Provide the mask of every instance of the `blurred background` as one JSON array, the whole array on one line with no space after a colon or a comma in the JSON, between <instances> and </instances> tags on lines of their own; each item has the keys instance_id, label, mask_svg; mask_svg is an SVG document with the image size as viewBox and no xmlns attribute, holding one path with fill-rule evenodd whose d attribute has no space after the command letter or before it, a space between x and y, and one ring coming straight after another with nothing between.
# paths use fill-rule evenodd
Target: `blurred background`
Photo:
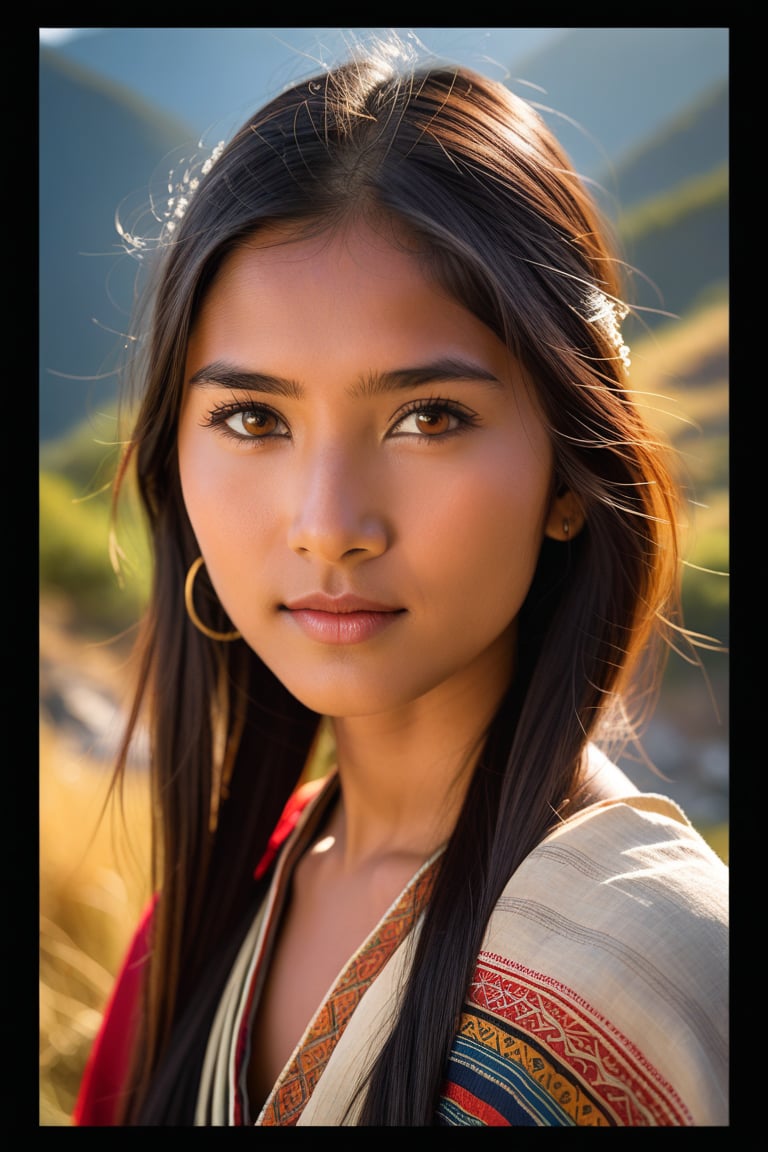
<instances>
[{"instance_id":1,"label":"blurred background","mask_svg":"<svg viewBox=\"0 0 768 1152\"><path fill-rule=\"evenodd\" d=\"M132 680L131 643L147 590L148 570L141 522L129 506L120 526L127 578L119 584L108 557L109 486L118 455L117 408L119 370L133 297L145 270L123 244L115 219L137 232L160 231L173 185L187 166L230 135L251 111L279 89L346 55L349 45L388 29L286 28L111 28L39 29L39 199L40 949L40 1125L67 1126L87 1054L131 928L148 893L148 804L141 746L136 747L121 814L105 806L113 757ZM709 639L697 667L673 652L644 748L663 780L639 757L621 762L640 788L671 794L722 857L728 861L729 419L728 388L729 346L729 37L725 28L399 28L418 52L464 63L509 85L543 112L613 224L625 258L633 269L628 294L637 311L624 325L631 348L633 385L646 399L649 417L680 451L689 501L684 602L687 625Z\"/></svg>"}]
</instances>

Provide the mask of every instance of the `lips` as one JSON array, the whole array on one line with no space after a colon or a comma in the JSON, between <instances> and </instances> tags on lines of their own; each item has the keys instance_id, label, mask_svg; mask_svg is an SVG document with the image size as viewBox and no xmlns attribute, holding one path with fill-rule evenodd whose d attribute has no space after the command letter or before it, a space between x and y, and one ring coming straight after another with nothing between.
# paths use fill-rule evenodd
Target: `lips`
<instances>
[{"instance_id":1,"label":"lips","mask_svg":"<svg viewBox=\"0 0 768 1152\"><path fill-rule=\"evenodd\" d=\"M350 594L334 597L319 592L289 602L282 606L282 610L287 613L293 623L311 639L323 644L358 644L378 636L403 616L406 610Z\"/></svg>"},{"instance_id":2,"label":"lips","mask_svg":"<svg viewBox=\"0 0 768 1152\"><path fill-rule=\"evenodd\" d=\"M402 610L393 606L347 594L335 597L322 593L316 593L287 603L283 606L290 611L299 611L304 610L343 614L362 612L397 612Z\"/></svg>"}]
</instances>

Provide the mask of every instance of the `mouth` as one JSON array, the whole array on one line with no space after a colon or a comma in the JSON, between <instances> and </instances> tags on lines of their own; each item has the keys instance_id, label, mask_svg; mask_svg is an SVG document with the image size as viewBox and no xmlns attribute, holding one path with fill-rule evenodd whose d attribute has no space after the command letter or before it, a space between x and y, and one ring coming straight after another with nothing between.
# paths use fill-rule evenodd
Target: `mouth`
<instances>
[{"instance_id":1,"label":"mouth","mask_svg":"<svg viewBox=\"0 0 768 1152\"><path fill-rule=\"evenodd\" d=\"M333 597L323 594L314 594L281 605L281 609L302 632L310 638L320 643L341 645L362 643L379 635L404 615L407 610L351 595Z\"/></svg>"},{"instance_id":2,"label":"mouth","mask_svg":"<svg viewBox=\"0 0 768 1152\"><path fill-rule=\"evenodd\" d=\"M359 612L376 612L391 613L404 611L394 606L348 594L335 597L322 593L317 593L285 603L282 607L289 611L310 611L325 612L333 614L351 614Z\"/></svg>"}]
</instances>

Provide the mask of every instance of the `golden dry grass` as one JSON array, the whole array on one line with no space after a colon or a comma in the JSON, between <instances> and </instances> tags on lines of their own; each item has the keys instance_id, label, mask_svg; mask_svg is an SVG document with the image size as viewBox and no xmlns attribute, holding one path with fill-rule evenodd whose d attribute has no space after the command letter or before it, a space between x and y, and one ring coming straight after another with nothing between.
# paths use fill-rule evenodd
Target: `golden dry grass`
<instances>
[{"instance_id":1,"label":"golden dry grass","mask_svg":"<svg viewBox=\"0 0 768 1152\"><path fill-rule=\"evenodd\" d=\"M129 835L120 829L113 813L100 820L110 774L110 766L90 759L57 733L56 729L43 719L40 728L40 841L39 1098L40 1124L44 1126L68 1125L83 1067L101 1018L101 1014L131 930L148 893L148 819L146 785L140 773L132 774L125 792L125 819Z\"/></svg>"}]
</instances>

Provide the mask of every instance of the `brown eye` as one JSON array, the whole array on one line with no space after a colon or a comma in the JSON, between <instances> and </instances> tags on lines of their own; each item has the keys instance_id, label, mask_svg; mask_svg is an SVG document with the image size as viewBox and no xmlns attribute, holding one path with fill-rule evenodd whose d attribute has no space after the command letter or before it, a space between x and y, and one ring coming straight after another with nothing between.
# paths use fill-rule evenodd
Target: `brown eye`
<instances>
[{"instance_id":1,"label":"brown eye","mask_svg":"<svg viewBox=\"0 0 768 1152\"><path fill-rule=\"evenodd\" d=\"M274 432L277 426L277 419L274 414L266 411L246 411L241 414L242 427L249 435L256 436L260 436L267 435Z\"/></svg>"},{"instance_id":2,"label":"brown eye","mask_svg":"<svg viewBox=\"0 0 768 1152\"><path fill-rule=\"evenodd\" d=\"M243 408L229 415L223 422L232 433L243 438L257 439L286 434L287 430L283 422L277 414L266 408Z\"/></svg>"},{"instance_id":3,"label":"brown eye","mask_svg":"<svg viewBox=\"0 0 768 1152\"><path fill-rule=\"evenodd\" d=\"M396 436L408 435L423 439L432 438L436 439L462 430L471 426L474 422L474 416L467 410L459 409L457 405L449 402L433 401L428 404L422 403L414 407L397 421L391 433Z\"/></svg>"},{"instance_id":4,"label":"brown eye","mask_svg":"<svg viewBox=\"0 0 768 1152\"><path fill-rule=\"evenodd\" d=\"M414 421L420 433L427 435L439 435L452 429L455 419L447 410L429 409L414 413Z\"/></svg>"}]
</instances>

